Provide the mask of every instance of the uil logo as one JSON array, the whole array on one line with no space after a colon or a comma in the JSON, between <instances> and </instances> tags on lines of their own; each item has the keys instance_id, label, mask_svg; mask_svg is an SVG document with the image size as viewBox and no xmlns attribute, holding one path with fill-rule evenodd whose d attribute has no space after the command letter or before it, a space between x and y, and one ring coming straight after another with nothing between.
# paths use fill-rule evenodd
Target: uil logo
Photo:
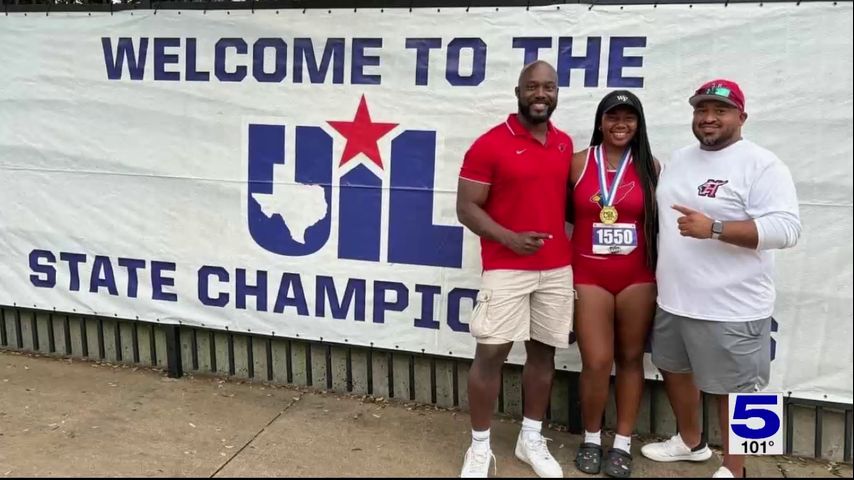
<instances>
[{"instance_id":1,"label":"uil logo","mask_svg":"<svg viewBox=\"0 0 854 480\"><path fill-rule=\"evenodd\" d=\"M252 239L262 248L283 256L309 256L329 247L330 233L337 228L336 256L341 259L459 268L462 262L463 228L457 225L437 225L433 223L436 131L401 129L398 123L375 122L371 119L366 99L362 96L352 121L331 120L323 124L301 124L298 116L282 124L250 123L248 129L247 228ZM333 145L345 141L341 159L333 159ZM294 158L286 158L286 142L294 142ZM338 222L333 226L332 214L333 202L337 202ZM383 189L389 189L387 211L383 211ZM382 151L390 153L387 163L383 161ZM333 175L333 168L339 169L338 175Z\"/></svg>"}]
</instances>

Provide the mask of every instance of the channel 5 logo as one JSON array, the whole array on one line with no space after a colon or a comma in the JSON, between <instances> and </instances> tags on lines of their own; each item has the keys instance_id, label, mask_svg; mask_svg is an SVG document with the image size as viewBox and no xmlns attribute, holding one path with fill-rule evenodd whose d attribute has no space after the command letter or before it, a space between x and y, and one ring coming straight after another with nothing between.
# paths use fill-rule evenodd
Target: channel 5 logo
<instances>
[{"instance_id":1,"label":"channel 5 logo","mask_svg":"<svg viewBox=\"0 0 854 480\"><path fill-rule=\"evenodd\" d=\"M749 454L764 455L782 455L784 442L782 425L783 411L783 397L781 393L737 393L729 395L729 453L743 455Z\"/></svg>"}]
</instances>

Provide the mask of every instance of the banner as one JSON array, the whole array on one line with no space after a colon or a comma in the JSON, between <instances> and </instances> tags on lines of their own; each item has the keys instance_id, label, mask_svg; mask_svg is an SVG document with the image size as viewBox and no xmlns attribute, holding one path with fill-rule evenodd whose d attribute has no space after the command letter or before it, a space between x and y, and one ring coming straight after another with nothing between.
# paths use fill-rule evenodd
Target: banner
<instances>
[{"instance_id":1,"label":"banner","mask_svg":"<svg viewBox=\"0 0 854 480\"><path fill-rule=\"evenodd\" d=\"M804 229L799 247L778 254L772 389L805 398L852 403L852 5L798 4L671 5L610 7L578 5L541 8L229 11L10 14L0 21L0 304L205 327L471 358L475 347L467 322L480 284L479 239L457 222L455 210L456 184L463 155L473 140L517 109L514 91L521 66L537 57L551 62L559 72L560 100L553 122L573 136L577 151L588 145L598 101L613 88L632 89L644 102L654 154L665 163L675 148L694 142L688 96L705 80L725 76L740 82L747 96L746 137L780 155L796 177ZM580 364L576 346L558 354L558 368L577 370ZM523 362L524 348L516 346L510 361Z\"/></svg>"}]
</instances>

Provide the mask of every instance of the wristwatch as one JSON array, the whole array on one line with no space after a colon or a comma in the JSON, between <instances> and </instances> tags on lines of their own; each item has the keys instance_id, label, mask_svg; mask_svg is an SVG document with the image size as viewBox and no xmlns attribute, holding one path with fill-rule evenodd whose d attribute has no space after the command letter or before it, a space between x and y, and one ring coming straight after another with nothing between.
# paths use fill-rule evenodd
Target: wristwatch
<instances>
[{"instance_id":1,"label":"wristwatch","mask_svg":"<svg viewBox=\"0 0 854 480\"><path fill-rule=\"evenodd\" d=\"M714 220L712 224L711 231L712 231L711 238L714 239L718 239L722 233L723 231L723 222L719 220Z\"/></svg>"}]
</instances>

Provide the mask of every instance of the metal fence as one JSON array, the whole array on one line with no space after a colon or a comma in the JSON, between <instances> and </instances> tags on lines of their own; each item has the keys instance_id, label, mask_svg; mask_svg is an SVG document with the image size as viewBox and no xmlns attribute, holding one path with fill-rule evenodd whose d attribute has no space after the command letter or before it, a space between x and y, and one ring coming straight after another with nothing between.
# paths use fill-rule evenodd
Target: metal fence
<instances>
[{"instance_id":1,"label":"metal fence","mask_svg":"<svg viewBox=\"0 0 854 480\"><path fill-rule=\"evenodd\" d=\"M314 9L382 9L469 8L552 7L559 9L561 5L578 4L588 5L592 8L597 5L616 5L715 4L755 3L761 5L765 3L806 3L815 2L830 3L829 0L685 0L572 0L568 1L550 0L237 0L39 0L1 0L5 13L20 12L83 11L100 12L111 12L140 9L201 10L232 10L289 9L305 10ZM854 0L838 0L831 3L850 3Z\"/></svg>"},{"instance_id":2,"label":"metal fence","mask_svg":"<svg viewBox=\"0 0 854 480\"><path fill-rule=\"evenodd\" d=\"M449 407L468 408L466 385L470 360L371 347L198 328L194 326L153 323L107 317L85 316L13 307L0 308L0 349L163 368L172 377L181 377L186 373L221 376L281 384L291 384L344 393L364 394ZM785 453L848 462L852 460L852 420L854 405L788 398L784 404ZM557 371L548 416L552 423L565 426L571 433L582 433L577 372ZM636 429L641 434L672 435L677 428L662 383L650 380L646 386ZM520 366L507 364L504 370L496 412L521 418L523 400ZM716 402L704 396L702 412L702 430L711 444L720 444L721 435L716 420ZM605 427L613 429L616 419L612 401L605 415Z\"/></svg>"}]
</instances>

